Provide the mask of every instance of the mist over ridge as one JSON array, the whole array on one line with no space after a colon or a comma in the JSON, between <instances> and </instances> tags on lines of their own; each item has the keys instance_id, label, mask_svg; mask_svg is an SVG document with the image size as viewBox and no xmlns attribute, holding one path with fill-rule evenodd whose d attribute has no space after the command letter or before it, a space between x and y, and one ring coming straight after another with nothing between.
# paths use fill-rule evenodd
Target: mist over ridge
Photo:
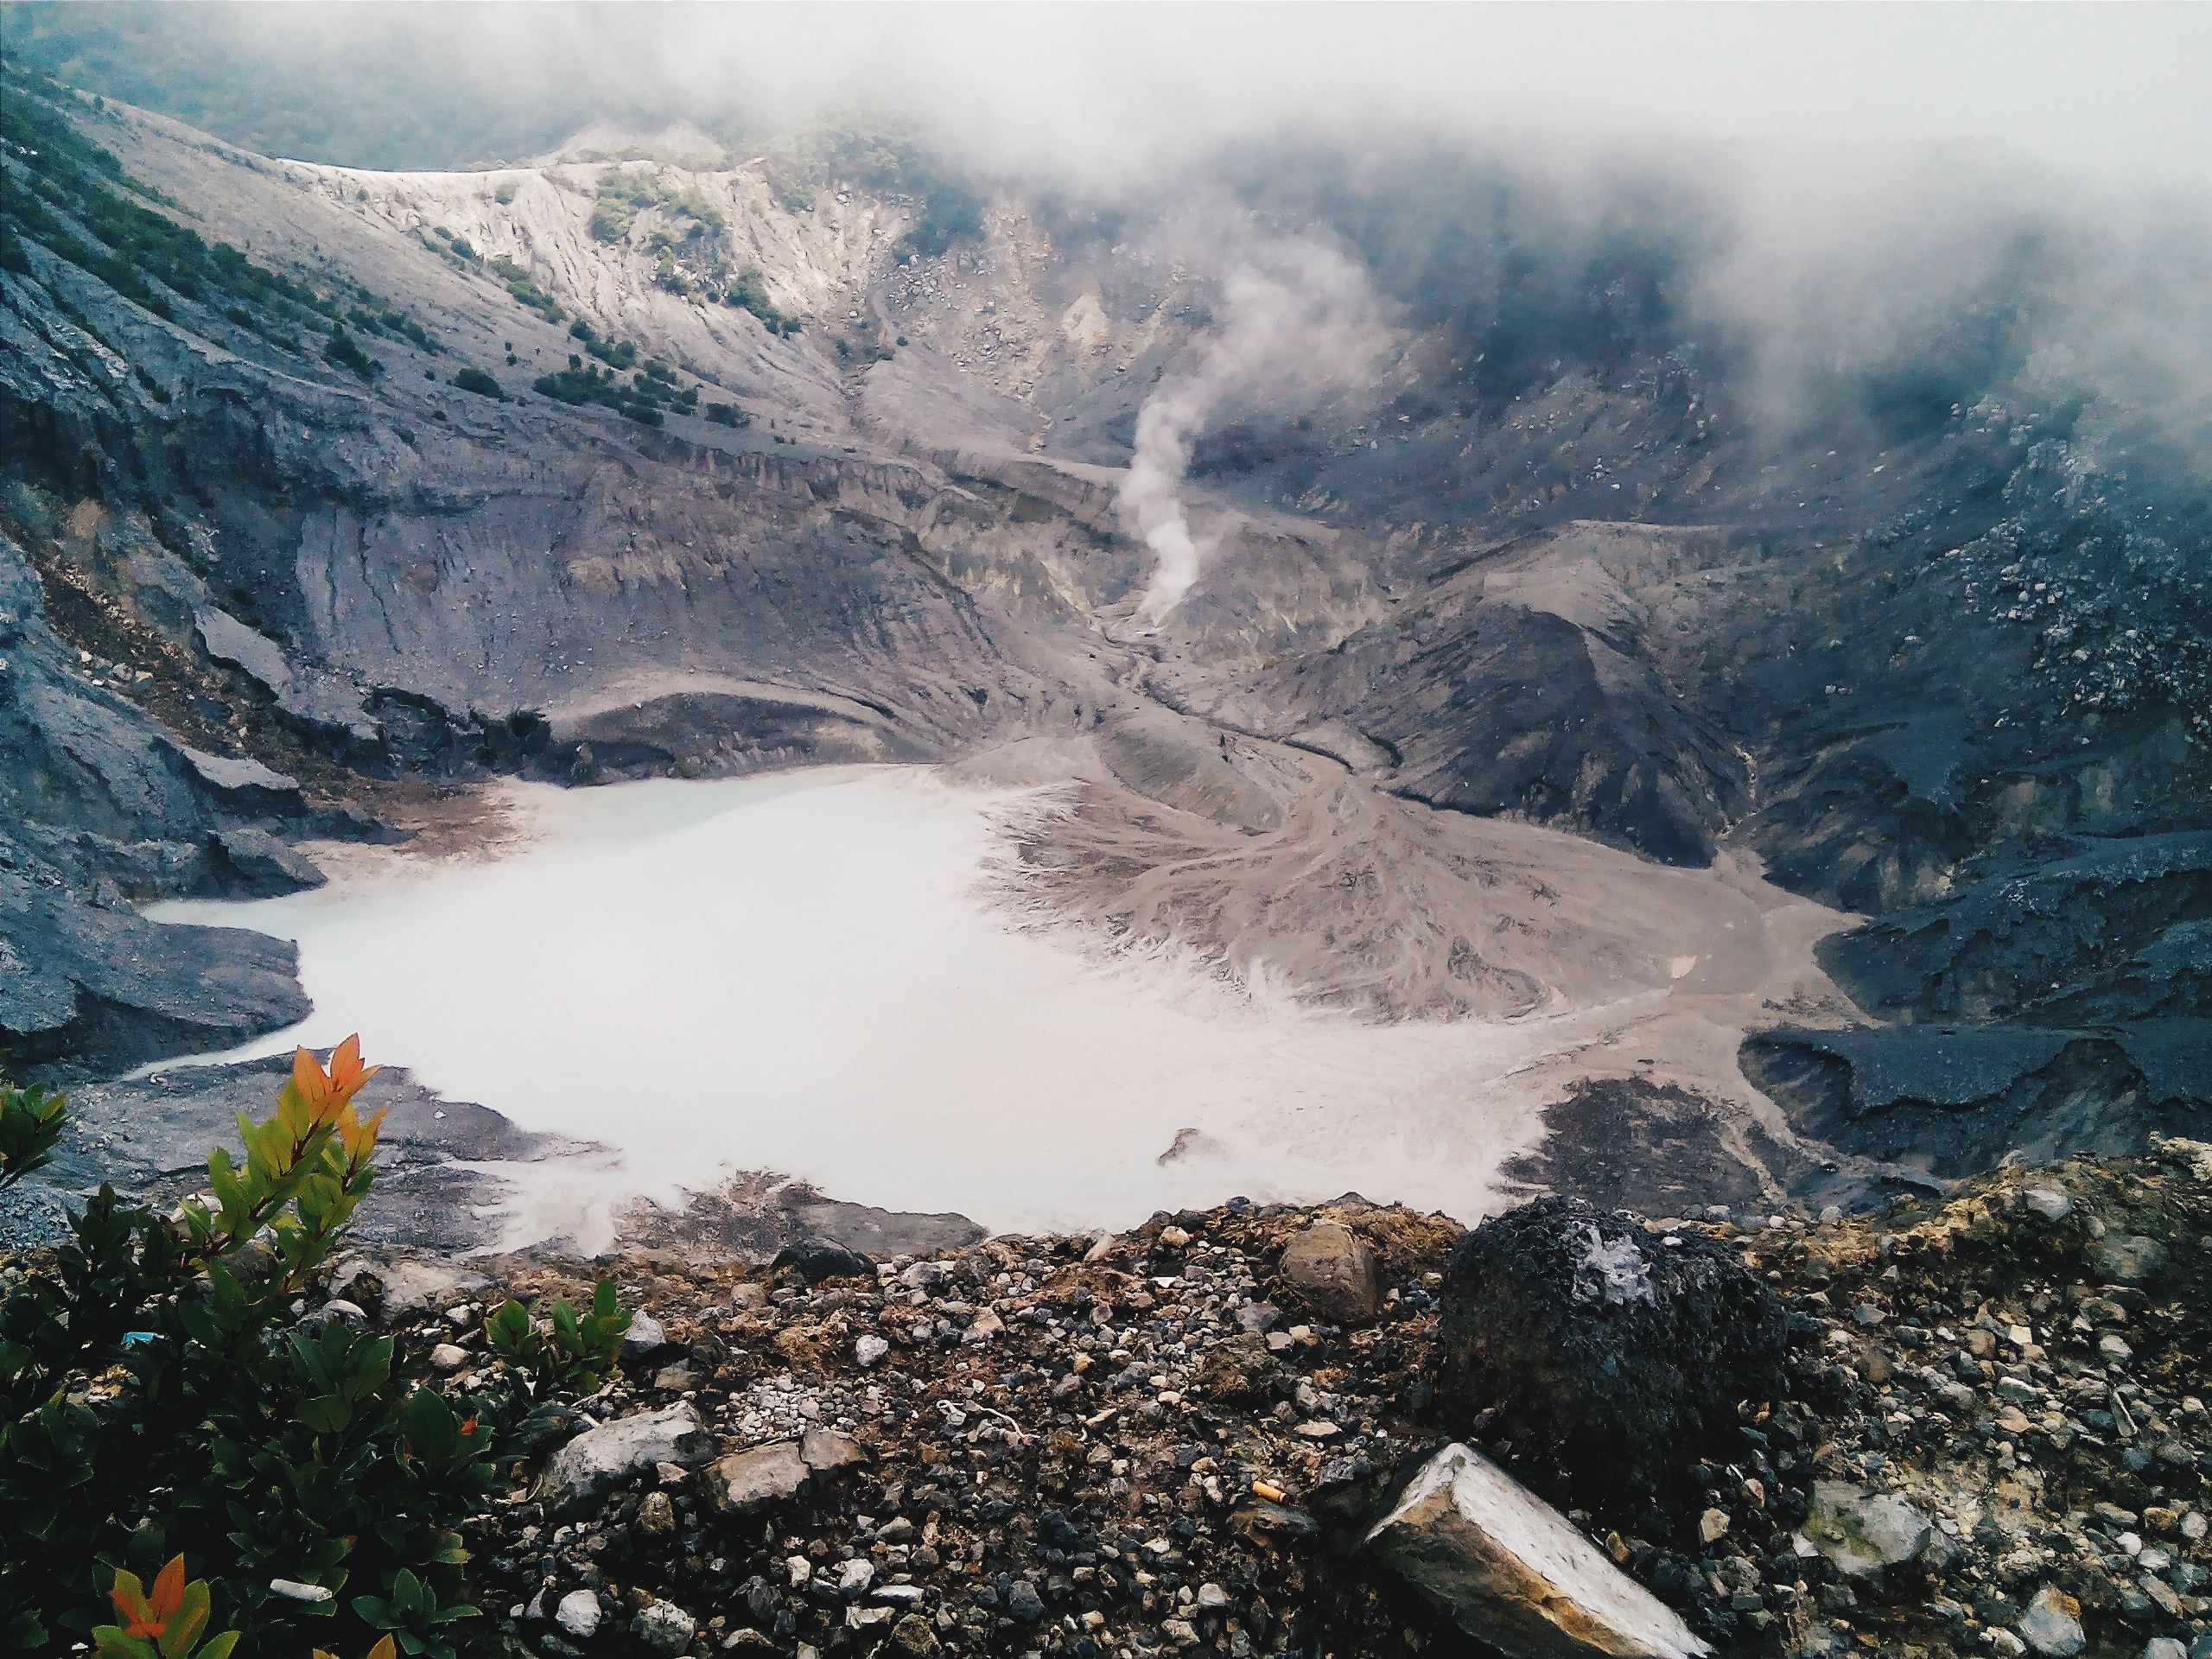
<instances>
[{"instance_id":1,"label":"mist over ridge","mask_svg":"<svg viewBox=\"0 0 2212 1659\"><path fill-rule=\"evenodd\" d=\"M313 875L290 846L424 812L410 791L512 775L570 786L846 762L933 764L1064 804L1006 832L1006 904L1111 953L1173 952L1239 996L1368 1024L1429 1027L1644 1009L1488 1109L1580 1126L1671 1123L1683 1090L1721 1145L1695 1179L1810 1193L1981 1167L2007 1147L2185 1123L2196 1052L2211 701L2212 197L2186 170L2040 156L1993 137L1701 129L1625 106L1599 120L1409 96L1384 113L1356 80L1297 119L1226 92L1175 128L1154 78L1090 107L1046 73L955 107L1030 22L938 86L928 54L886 79L848 41L771 101L751 81L702 94L731 16L704 13L694 60L638 80L682 30L591 54L603 14L457 12L446 52L409 85L391 54L429 13L340 13L319 48L390 121L373 167L335 82L297 75L291 114L263 96L283 22L169 86L254 148L100 94L171 22L126 10L104 57L35 8L7 13L10 41L88 82L76 92L10 65L8 418L7 531L56 633L54 673L137 711L100 715L172 779L130 810L59 760L10 784L70 900L24 887L22 929L76 940L7 1027L52 1065L106 1066L197 1039L84 1013L82 998L181 994L105 979L111 900L264 893ZM2002 1109L1968 1121L1915 1107L1980 1027L2006 1056ZM265 951L239 979L252 1029L298 995ZM1872 1018L1914 1057L1886 1071L1825 1035ZM58 716L31 713L22 753L74 754ZM1735 883L1725 910L1668 898L1687 874ZM1905 1078L1876 1109L1823 1078ZM760 13L762 65L801 37ZM1014 131L1045 91L1070 118ZM2095 927L2046 925L2091 891ZM1628 1091L1594 1117L1584 1086Z\"/></svg>"}]
</instances>

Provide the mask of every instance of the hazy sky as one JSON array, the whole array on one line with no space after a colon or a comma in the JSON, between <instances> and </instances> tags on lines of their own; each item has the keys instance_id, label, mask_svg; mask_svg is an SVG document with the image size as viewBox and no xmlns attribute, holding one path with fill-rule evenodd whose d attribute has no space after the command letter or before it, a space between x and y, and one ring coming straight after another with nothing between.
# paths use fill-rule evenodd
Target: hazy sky
<instances>
[{"instance_id":1,"label":"hazy sky","mask_svg":"<svg viewBox=\"0 0 2212 1659\"><path fill-rule=\"evenodd\" d=\"M283 0L276 3L25 4L0 0L0 21L15 38L51 35L46 57L80 80L207 122L240 141L353 162L405 152L415 166L527 153L598 116L687 115L766 133L838 102L904 105L939 117L991 161L1017 168L1049 160L1102 175L1258 125L1357 121L1374 115L1550 133L1669 128L1685 134L1873 140L1988 137L2062 162L2212 176L2212 4L1930 3L1621 0L1449 3L574 3L568 0Z\"/></svg>"},{"instance_id":2,"label":"hazy sky","mask_svg":"<svg viewBox=\"0 0 2212 1659\"><path fill-rule=\"evenodd\" d=\"M1383 111L1520 123L1665 124L1714 134L1884 139L1991 136L2060 160L2205 171L2212 155L2212 6L2196 4L1648 3L1287 4L1244 3L735 5L702 13L664 7L644 31L658 41L671 79L741 79L754 92L803 99L842 82L919 96L1009 143L1039 138L1104 158L1122 146L1289 116Z\"/></svg>"}]
</instances>

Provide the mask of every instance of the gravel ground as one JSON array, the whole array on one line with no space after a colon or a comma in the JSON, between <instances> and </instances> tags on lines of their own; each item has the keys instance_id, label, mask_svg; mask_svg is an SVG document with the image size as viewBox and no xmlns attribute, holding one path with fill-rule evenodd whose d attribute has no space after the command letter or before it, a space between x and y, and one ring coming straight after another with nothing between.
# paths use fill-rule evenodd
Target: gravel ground
<instances>
[{"instance_id":1,"label":"gravel ground","mask_svg":"<svg viewBox=\"0 0 2212 1659\"><path fill-rule=\"evenodd\" d=\"M483 1651L585 1654L1128 1654L1191 1649L1325 1656L1484 1650L1357 1545L1414 1468L1452 1440L1476 1446L1549 1501L1724 1654L2212 1656L2208 1580L2212 1148L2166 1141L2147 1158L2001 1169L1936 1199L1860 1217L1656 1217L1643 1229L1726 1239L1789 1311L1786 1398L1739 1404L1741 1451L1637 1489L1573 1472L1564 1448L1496 1439L1505 1414L1440 1391L1435 1332L1456 1223L1351 1199L1319 1208L1230 1206L1153 1220L1118 1238L999 1236L936 1256L871 1262L818 1244L779 1268L653 1251L609 1259L447 1259L363 1253L337 1287L424 1350L457 1395L496 1383L476 1323L498 1294L582 1295L605 1272L643 1313L624 1368L549 1446L502 1454L503 1491L467 1530ZM1353 1235L1370 1280L1311 1244ZM593 1448L608 1472L587 1491L563 1471Z\"/></svg>"}]
</instances>

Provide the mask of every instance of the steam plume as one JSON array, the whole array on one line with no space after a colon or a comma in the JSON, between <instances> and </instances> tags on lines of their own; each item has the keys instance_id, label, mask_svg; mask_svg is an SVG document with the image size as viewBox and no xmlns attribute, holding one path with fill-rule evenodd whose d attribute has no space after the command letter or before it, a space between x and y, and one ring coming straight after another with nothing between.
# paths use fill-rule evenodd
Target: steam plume
<instances>
[{"instance_id":1,"label":"steam plume","mask_svg":"<svg viewBox=\"0 0 2212 1659\"><path fill-rule=\"evenodd\" d=\"M1193 446L1210 422L1230 409L1310 403L1332 385L1358 381L1385 341L1363 270L1333 250L1307 240L1284 240L1232 269L1223 283L1224 319L1193 369L1166 379L1139 411L1134 460L1116 503L1122 518L1155 554L1154 575L1137 608L1139 620L1155 623L1174 608L1195 582L1215 543L1193 533L1180 494Z\"/></svg>"}]
</instances>

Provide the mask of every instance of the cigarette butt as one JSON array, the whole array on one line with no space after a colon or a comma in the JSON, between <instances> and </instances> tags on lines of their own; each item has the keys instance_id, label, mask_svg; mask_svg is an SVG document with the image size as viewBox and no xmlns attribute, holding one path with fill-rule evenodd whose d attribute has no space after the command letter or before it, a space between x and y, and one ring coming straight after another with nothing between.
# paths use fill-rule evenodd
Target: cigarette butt
<instances>
[{"instance_id":1,"label":"cigarette butt","mask_svg":"<svg viewBox=\"0 0 2212 1659\"><path fill-rule=\"evenodd\" d=\"M1251 1490L1255 1495L1271 1501L1281 1501L1285 1495L1281 1490L1266 1482L1254 1481Z\"/></svg>"}]
</instances>

